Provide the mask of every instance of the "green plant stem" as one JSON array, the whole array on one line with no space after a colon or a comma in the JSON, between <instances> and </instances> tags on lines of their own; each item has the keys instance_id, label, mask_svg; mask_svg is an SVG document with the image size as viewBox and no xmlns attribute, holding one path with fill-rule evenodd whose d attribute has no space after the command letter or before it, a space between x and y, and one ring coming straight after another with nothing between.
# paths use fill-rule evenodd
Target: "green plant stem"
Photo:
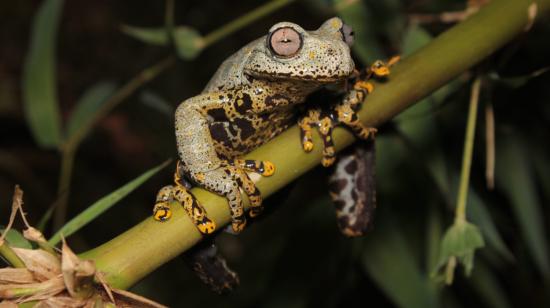
<instances>
[{"instance_id":1,"label":"green plant stem","mask_svg":"<svg viewBox=\"0 0 550 308\"><path fill-rule=\"evenodd\" d=\"M477 76L472 85L469 109L467 123L464 145L463 157L459 188L455 217L455 223L462 223L466 221L466 203L469 183L475 136L475 131L479 98L481 83L481 78Z\"/></svg>"},{"instance_id":2,"label":"green plant stem","mask_svg":"<svg viewBox=\"0 0 550 308\"><path fill-rule=\"evenodd\" d=\"M97 123L122 102L134 93L139 88L159 75L164 71L175 63L175 57L169 56L150 67L146 68L130 80L109 98L101 107L97 112L92 115L90 120L85 123L66 141L61 150L62 155L61 170L58 189L58 194L59 198L56 202L54 218L54 230L60 229L66 220L67 208L75 154L78 147L82 141Z\"/></svg>"},{"instance_id":3,"label":"green plant stem","mask_svg":"<svg viewBox=\"0 0 550 308\"><path fill-rule=\"evenodd\" d=\"M261 18L282 7L295 0L273 0L232 21L219 28L204 36L202 43L201 48L204 48L219 40L244 27L254 21Z\"/></svg>"},{"instance_id":4,"label":"green plant stem","mask_svg":"<svg viewBox=\"0 0 550 308\"><path fill-rule=\"evenodd\" d=\"M377 85L375 90L368 98L360 114L361 121L367 125L376 126L390 119L406 108L455 78L523 32L528 22L528 6L533 3L537 4L539 16L550 9L550 0L529 1L525 0L503 1L491 1L491 2L472 17L439 36L429 44L394 67L389 82ZM106 274L107 281L115 288L128 288L161 265L185 251L201 240L201 236L191 221L178 206L173 206L174 214L171 221L160 223L149 217L134 227L106 243L81 255L82 257L95 260L97 267ZM245 157L269 160L275 164L276 170L273 176L259 179L256 183L264 196L268 196L319 164L321 159L321 142L316 133L314 141L316 146L312 152L307 154L301 148L298 128L294 126L273 140L265 144ZM226 200L218 196L200 189L192 189L193 193L205 207L209 215L217 224L219 228L228 223L230 218ZM353 136L344 129L338 128L333 132L337 149L341 149L355 141Z\"/></svg>"},{"instance_id":5,"label":"green plant stem","mask_svg":"<svg viewBox=\"0 0 550 308\"><path fill-rule=\"evenodd\" d=\"M0 240L0 256L2 256L12 267L17 268L24 268L26 267L24 263L19 257L4 240Z\"/></svg>"}]
</instances>

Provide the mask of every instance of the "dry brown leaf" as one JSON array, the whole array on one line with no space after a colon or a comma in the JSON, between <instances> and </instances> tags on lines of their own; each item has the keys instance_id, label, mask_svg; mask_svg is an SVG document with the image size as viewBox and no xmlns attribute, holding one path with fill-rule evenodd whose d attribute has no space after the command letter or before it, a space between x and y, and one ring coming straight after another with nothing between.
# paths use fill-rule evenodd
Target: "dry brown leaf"
<instances>
[{"instance_id":1,"label":"dry brown leaf","mask_svg":"<svg viewBox=\"0 0 550 308\"><path fill-rule=\"evenodd\" d=\"M61 274L60 260L51 254L43 250L37 249L36 250L19 248L12 248L15 252L22 260L25 264L28 270L32 272L35 276L38 281L44 281L52 278L57 276Z\"/></svg>"},{"instance_id":2,"label":"dry brown leaf","mask_svg":"<svg viewBox=\"0 0 550 308\"><path fill-rule=\"evenodd\" d=\"M33 274L25 268L2 268L0 271L0 284L18 284L33 283L35 282Z\"/></svg>"},{"instance_id":3,"label":"dry brown leaf","mask_svg":"<svg viewBox=\"0 0 550 308\"><path fill-rule=\"evenodd\" d=\"M49 308L72 307L70 308L85 307L88 302L88 300L79 299L75 299L69 296L60 295L62 296L57 296L49 298L39 302L39 303L32 308Z\"/></svg>"},{"instance_id":4,"label":"dry brown leaf","mask_svg":"<svg viewBox=\"0 0 550 308\"><path fill-rule=\"evenodd\" d=\"M16 303L11 301L6 300L1 302L0 303L0 308L16 308L19 306Z\"/></svg>"},{"instance_id":5,"label":"dry brown leaf","mask_svg":"<svg viewBox=\"0 0 550 308\"><path fill-rule=\"evenodd\" d=\"M64 281L70 296L78 298L89 298L94 290L93 285L93 280L95 273L95 266L93 262L89 260L82 260L77 257L67 245L63 238L61 265Z\"/></svg>"},{"instance_id":6,"label":"dry brown leaf","mask_svg":"<svg viewBox=\"0 0 550 308\"><path fill-rule=\"evenodd\" d=\"M126 302L130 307L149 308L167 308L167 306L162 305L146 298L124 290L116 289L112 289L112 291L116 296L117 300ZM119 301L119 305L121 304Z\"/></svg>"},{"instance_id":7,"label":"dry brown leaf","mask_svg":"<svg viewBox=\"0 0 550 308\"><path fill-rule=\"evenodd\" d=\"M0 285L0 298L11 299L16 299L16 302L24 302L36 300L41 300L49 298L59 293L65 289L65 288L61 274L59 276L43 282L26 284L12 284Z\"/></svg>"},{"instance_id":8,"label":"dry brown leaf","mask_svg":"<svg viewBox=\"0 0 550 308\"><path fill-rule=\"evenodd\" d=\"M33 227L29 227L23 231L23 236L28 240L35 242L47 242L43 234L37 229Z\"/></svg>"}]
</instances>

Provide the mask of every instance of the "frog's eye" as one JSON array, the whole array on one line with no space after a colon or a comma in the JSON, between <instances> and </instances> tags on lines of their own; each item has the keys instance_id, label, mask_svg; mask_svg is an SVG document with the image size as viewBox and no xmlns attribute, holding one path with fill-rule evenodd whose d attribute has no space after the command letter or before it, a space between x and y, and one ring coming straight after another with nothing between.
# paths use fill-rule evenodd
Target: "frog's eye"
<instances>
[{"instance_id":1,"label":"frog's eye","mask_svg":"<svg viewBox=\"0 0 550 308\"><path fill-rule=\"evenodd\" d=\"M272 52L276 55L282 57L292 57L301 49L302 45L302 37L297 31L292 28L288 27L279 28L272 32L268 38L268 45Z\"/></svg>"},{"instance_id":2,"label":"frog's eye","mask_svg":"<svg viewBox=\"0 0 550 308\"><path fill-rule=\"evenodd\" d=\"M343 24L340 30L341 33L344 41L347 45L351 47L353 45L354 39L354 32L352 28L349 25Z\"/></svg>"}]
</instances>

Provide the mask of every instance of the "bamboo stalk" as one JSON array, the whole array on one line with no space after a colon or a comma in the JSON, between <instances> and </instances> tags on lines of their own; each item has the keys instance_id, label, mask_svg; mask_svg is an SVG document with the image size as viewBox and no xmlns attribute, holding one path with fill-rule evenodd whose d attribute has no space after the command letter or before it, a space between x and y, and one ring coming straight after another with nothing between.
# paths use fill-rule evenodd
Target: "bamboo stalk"
<instances>
[{"instance_id":1,"label":"bamboo stalk","mask_svg":"<svg viewBox=\"0 0 550 308\"><path fill-rule=\"evenodd\" d=\"M359 116L366 125L375 126L389 120L397 114L469 69L530 27L533 21L533 11L537 11L538 17L550 9L550 0L529 1L525 0L493 0L476 14L465 21L442 34L429 44L394 67L389 82L377 85L374 93L369 96ZM112 240L81 255L85 258L94 259L99 269L105 273L107 281L115 288L128 288L164 263L185 251L201 240L201 236L189 219L178 206L174 206L174 215L171 220L165 223L156 222L150 217ZM256 183L265 198L320 163L322 143L315 133L315 141L316 148L307 155L301 148L298 128L295 126L246 156L255 159L269 160L275 164L276 172L272 177L259 179ZM221 227L228 223L230 219L226 199L200 189L193 189L194 194L207 210L210 217ZM343 129L338 128L334 132L336 146L339 150L352 143L354 139L351 134Z\"/></svg>"}]
</instances>

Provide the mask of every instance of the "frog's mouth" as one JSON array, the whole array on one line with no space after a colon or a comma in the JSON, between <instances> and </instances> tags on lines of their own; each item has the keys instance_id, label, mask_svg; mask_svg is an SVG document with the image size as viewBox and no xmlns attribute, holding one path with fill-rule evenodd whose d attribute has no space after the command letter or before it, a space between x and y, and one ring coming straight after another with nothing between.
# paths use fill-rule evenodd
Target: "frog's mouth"
<instances>
[{"instance_id":1,"label":"frog's mouth","mask_svg":"<svg viewBox=\"0 0 550 308\"><path fill-rule=\"evenodd\" d=\"M244 69L245 75L248 75L254 78L263 79L273 80L275 81L279 80L290 81L302 81L320 83L327 83L325 84L337 82L348 78L351 76L353 71L335 75L306 74L298 74L278 72L276 73L268 71L261 71Z\"/></svg>"},{"instance_id":2,"label":"frog's mouth","mask_svg":"<svg viewBox=\"0 0 550 308\"><path fill-rule=\"evenodd\" d=\"M288 58L280 58L272 56L267 50L256 50L251 53L243 69L244 74L248 75L254 78L274 80L293 81L301 81L325 84L340 81L347 78L352 74L355 67L354 63L349 54L349 47L343 42L335 42L332 47L319 50L304 47L304 49L294 57Z\"/></svg>"}]
</instances>

